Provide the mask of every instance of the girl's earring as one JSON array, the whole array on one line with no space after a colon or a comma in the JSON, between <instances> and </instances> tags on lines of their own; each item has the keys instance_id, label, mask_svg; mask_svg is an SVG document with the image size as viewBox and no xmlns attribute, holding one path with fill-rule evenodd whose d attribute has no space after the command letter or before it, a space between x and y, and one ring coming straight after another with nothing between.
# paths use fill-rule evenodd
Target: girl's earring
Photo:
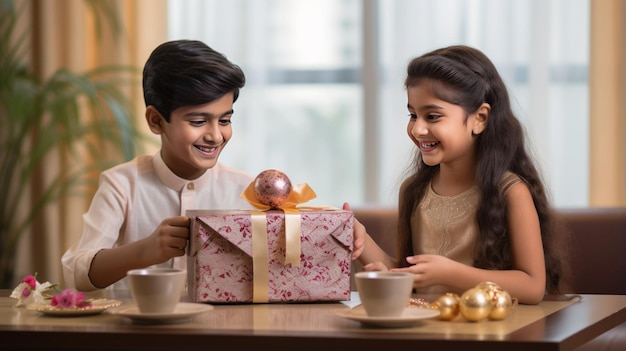
<instances>
[{"instance_id":1,"label":"girl's earring","mask_svg":"<svg viewBox=\"0 0 626 351\"><path fill-rule=\"evenodd\" d=\"M472 134L474 135L478 135L478 133L476 129L473 129Z\"/></svg>"}]
</instances>

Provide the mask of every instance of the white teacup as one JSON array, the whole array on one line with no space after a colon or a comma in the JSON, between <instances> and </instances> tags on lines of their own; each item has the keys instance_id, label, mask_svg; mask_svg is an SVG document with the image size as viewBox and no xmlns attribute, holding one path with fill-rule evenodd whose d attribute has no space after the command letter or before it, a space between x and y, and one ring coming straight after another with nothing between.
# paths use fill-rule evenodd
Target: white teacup
<instances>
[{"instance_id":1,"label":"white teacup","mask_svg":"<svg viewBox=\"0 0 626 351\"><path fill-rule=\"evenodd\" d=\"M361 303L369 317L397 317L401 315L406 307L411 296L413 288L413 280L414 276L413 273L381 271L373 272L359 272L355 274L355 282Z\"/></svg>"},{"instance_id":2,"label":"white teacup","mask_svg":"<svg viewBox=\"0 0 626 351\"><path fill-rule=\"evenodd\" d=\"M147 268L127 271L127 276L130 289L131 295L140 313L170 313L174 311L180 299L185 287L186 277L186 270L168 268Z\"/></svg>"}]
</instances>

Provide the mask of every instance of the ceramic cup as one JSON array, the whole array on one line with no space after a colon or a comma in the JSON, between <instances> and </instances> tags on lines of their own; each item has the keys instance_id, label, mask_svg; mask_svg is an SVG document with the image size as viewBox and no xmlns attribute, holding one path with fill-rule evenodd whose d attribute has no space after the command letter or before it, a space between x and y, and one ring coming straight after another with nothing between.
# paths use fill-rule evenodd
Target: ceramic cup
<instances>
[{"instance_id":1,"label":"ceramic cup","mask_svg":"<svg viewBox=\"0 0 626 351\"><path fill-rule=\"evenodd\" d=\"M186 278L186 270L167 268L147 268L127 271L127 277L131 295L140 313L172 313L180 300L185 286Z\"/></svg>"},{"instance_id":2,"label":"ceramic cup","mask_svg":"<svg viewBox=\"0 0 626 351\"><path fill-rule=\"evenodd\" d=\"M357 290L362 304L368 317L397 317L401 315L406 307L411 296L413 288L413 274L409 273L381 271L379 272L359 272L355 274L355 281Z\"/></svg>"}]
</instances>

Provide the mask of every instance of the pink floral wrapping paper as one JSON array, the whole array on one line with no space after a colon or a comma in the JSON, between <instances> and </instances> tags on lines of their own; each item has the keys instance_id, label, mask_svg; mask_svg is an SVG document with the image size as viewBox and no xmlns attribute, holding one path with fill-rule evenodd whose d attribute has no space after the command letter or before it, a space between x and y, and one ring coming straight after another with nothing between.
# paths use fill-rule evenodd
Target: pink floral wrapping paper
<instances>
[{"instance_id":1,"label":"pink floral wrapping paper","mask_svg":"<svg viewBox=\"0 0 626 351\"><path fill-rule=\"evenodd\" d=\"M353 247L353 212L340 210L302 210L301 215L301 249L299 266L284 265L285 253L284 212L266 211L269 268L268 295L268 302L295 302L342 301L350 299L350 257ZM253 302L253 285L251 211L194 210L186 212L191 218L191 229L190 250L188 250L188 291L190 299L195 302L230 303Z\"/></svg>"}]
</instances>

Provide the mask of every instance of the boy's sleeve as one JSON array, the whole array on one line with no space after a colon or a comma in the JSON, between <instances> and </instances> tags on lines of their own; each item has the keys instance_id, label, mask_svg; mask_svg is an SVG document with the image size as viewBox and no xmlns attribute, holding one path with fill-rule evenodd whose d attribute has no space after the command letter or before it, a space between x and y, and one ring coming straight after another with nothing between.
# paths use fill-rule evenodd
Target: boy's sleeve
<instances>
[{"instance_id":1,"label":"boy's sleeve","mask_svg":"<svg viewBox=\"0 0 626 351\"><path fill-rule=\"evenodd\" d=\"M79 241L70 247L64 254L61 260L63 271L65 287L83 291L90 291L98 289L89 279L89 270L94 257L100 250L114 247L119 240L121 231L127 217L128 200L129 189L118 182L111 176L103 174L100 179L100 183L88 210L83 216L83 231Z\"/></svg>"}]
</instances>

